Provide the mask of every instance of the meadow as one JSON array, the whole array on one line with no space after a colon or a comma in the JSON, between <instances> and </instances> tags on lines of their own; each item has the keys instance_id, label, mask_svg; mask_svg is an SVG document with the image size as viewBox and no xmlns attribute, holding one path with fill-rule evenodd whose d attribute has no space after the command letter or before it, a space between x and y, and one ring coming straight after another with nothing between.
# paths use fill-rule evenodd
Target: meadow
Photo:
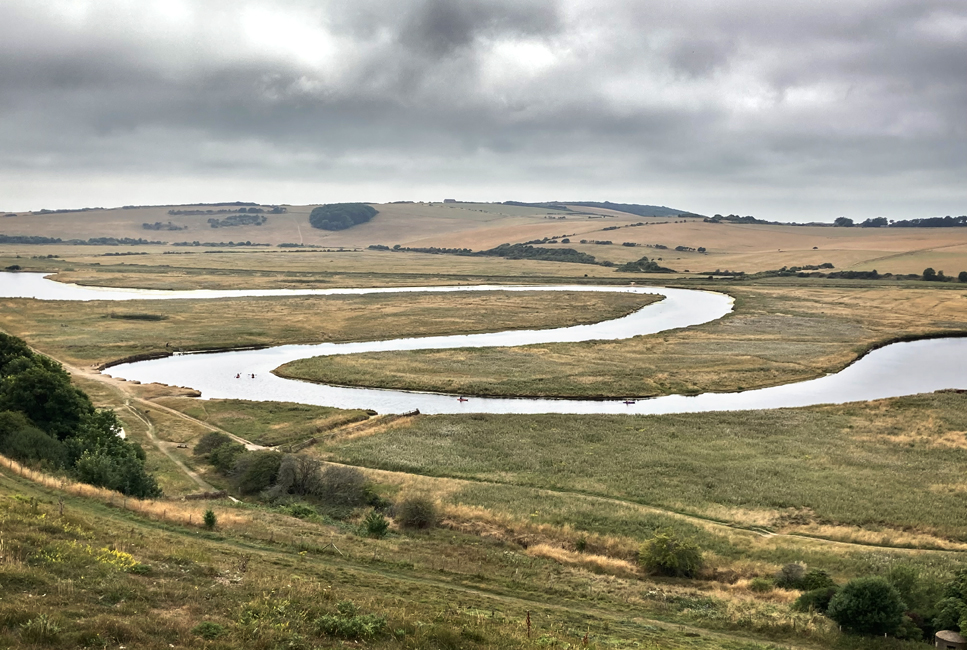
<instances>
[{"instance_id":1,"label":"meadow","mask_svg":"<svg viewBox=\"0 0 967 650\"><path fill-rule=\"evenodd\" d=\"M0 329L29 340L35 347L61 360L77 365L97 365L138 354L269 345L383 339L405 336L424 336L530 328L547 328L594 322L625 315L657 300L657 296L610 293L549 292L533 293L476 292L472 293L344 296L306 296L286 298L243 298L214 301L186 300L103 302L70 302L0 299Z\"/></svg>"},{"instance_id":2,"label":"meadow","mask_svg":"<svg viewBox=\"0 0 967 650\"><path fill-rule=\"evenodd\" d=\"M328 458L349 464L401 472L532 487L611 498L740 525L799 531L822 526L842 526L881 530L884 540L894 531L915 532L957 542L967 542L967 516L959 505L967 488L961 470L967 457L965 395L945 393L847 405L758 411L652 416L573 416L552 414L535 416L427 416L377 436L365 437L328 446Z\"/></svg>"},{"instance_id":3,"label":"meadow","mask_svg":"<svg viewBox=\"0 0 967 650\"><path fill-rule=\"evenodd\" d=\"M625 340L578 343L558 343L520 347L369 353L299 360L282 366L278 372L282 376L326 383L495 396L631 397L735 391L806 380L842 369L865 351L895 339L943 333L960 334L967 331L967 304L964 287L957 284L850 282L791 278L769 283L716 285L735 298L734 314L704 325Z\"/></svg>"}]
</instances>

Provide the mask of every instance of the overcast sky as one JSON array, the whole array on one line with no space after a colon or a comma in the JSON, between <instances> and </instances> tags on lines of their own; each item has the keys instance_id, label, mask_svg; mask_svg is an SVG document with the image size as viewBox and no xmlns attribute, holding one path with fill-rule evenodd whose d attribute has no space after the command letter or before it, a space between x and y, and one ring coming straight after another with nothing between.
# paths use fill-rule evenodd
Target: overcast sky
<instances>
[{"instance_id":1,"label":"overcast sky","mask_svg":"<svg viewBox=\"0 0 967 650\"><path fill-rule=\"evenodd\" d=\"M837 216L903 218L967 213L967 2L963 0L729 0L659 1L397 0L297 1L3 0L0 4L0 210L248 200L269 203L416 200L605 200L666 205L704 213L731 212L781 220L830 220Z\"/></svg>"}]
</instances>

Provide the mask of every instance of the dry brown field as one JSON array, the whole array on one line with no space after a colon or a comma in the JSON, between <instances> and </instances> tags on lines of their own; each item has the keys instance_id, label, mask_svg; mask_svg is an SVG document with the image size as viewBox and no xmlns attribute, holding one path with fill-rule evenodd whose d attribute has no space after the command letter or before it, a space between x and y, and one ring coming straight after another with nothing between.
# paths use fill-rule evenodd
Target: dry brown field
<instances>
[{"instance_id":1,"label":"dry brown field","mask_svg":"<svg viewBox=\"0 0 967 650\"><path fill-rule=\"evenodd\" d=\"M570 234L571 244L564 245L593 255L599 259L621 263L644 256L662 258L663 264L678 271L696 273L725 269L749 272L830 262L838 269L877 270L881 273L919 273L929 266L953 276L967 267L967 228L881 229L719 224L690 219L644 217L608 210L575 207L571 213L529 207L466 203L415 203L411 204L374 204L380 212L372 221L344 231L330 232L310 228L307 216L314 206L287 206L287 214L265 215L268 220L263 226L210 228L206 219L225 215L167 215L168 207L98 210L86 212L53 214L22 213L12 217L0 217L0 233L7 235L32 235L63 238L126 237L173 242L188 241L215 242L240 241L269 244L291 243L362 250L370 245L487 249L503 243L514 243ZM707 254L685 253L645 247L651 245L705 247ZM143 230L141 223L168 222L188 228L180 231ZM36 255L41 247L4 245L1 250L25 256ZM133 248L125 246L109 250L162 252L155 246ZM580 239L613 241L611 246L578 243ZM180 206L176 209L226 209L218 206ZM94 250L76 250L71 256L88 258ZM639 247L621 247L622 242L635 242Z\"/></svg>"}]
</instances>

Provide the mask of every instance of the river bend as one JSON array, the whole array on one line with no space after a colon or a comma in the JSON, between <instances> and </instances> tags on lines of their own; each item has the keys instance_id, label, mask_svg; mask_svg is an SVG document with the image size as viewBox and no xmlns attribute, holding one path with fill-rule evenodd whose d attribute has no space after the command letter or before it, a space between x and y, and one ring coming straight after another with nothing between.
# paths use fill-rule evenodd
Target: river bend
<instances>
[{"instance_id":1,"label":"river bend","mask_svg":"<svg viewBox=\"0 0 967 650\"><path fill-rule=\"evenodd\" d=\"M624 317L588 325L538 330L518 330L479 334L395 339L382 341L276 346L268 349L182 355L115 366L106 372L113 376L145 383L155 382L192 387L202 392L202 397L284 401L344 408L373 409L381 413L401 413L417 409L427 414L467 413L654 414L778 408L879 399L951 388L967 389L967 338L946 338L894 344L875 350L839 373L807 381L737 393L710 393L694 396L673 395L635 401L472 397L460 402L456 396L402 391L330 386L280 378L270 373L278 366L301 358L362 352L512 346L543 343L622 339L711 322L731 312L732 298L719 293L659 287L626 287L573 285L527 286L490 285L392 288L164 291L89 287L54 282L34 273L0 273L0 297L34 298L45 300L140 300L286 296L475 291L594 291L660 294L665 298Z\"/></svg>"}]
</instances>

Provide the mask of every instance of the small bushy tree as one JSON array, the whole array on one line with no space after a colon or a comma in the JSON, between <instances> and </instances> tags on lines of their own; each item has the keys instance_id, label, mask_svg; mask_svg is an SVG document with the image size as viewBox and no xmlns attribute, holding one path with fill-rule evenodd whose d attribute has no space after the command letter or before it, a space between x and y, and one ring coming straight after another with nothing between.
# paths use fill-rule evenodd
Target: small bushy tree
<instances>
[{"instance_id":1,"label":"small bushy tree","mask_svg":"<svg viewBox=\"0 0 967 650\"><path fill-rule=\"evenodd\" d=\"M702 568L702 553L698 546L691 541L682 539L672 532L661 532L643 544L639 552L639 563L649 571L657 574L675 577L694 577Z\"/></svg>"},{"instance_id":2,"label":"small bushy tree","mask_svg":"<svg viewBox=\"0 0 967 650\"><path fill-rule=\"evenodd\" d=\"M217 524L217 517L213 510L210 508L205 511L203 517L203 521L205 528L209 530L213 530Z\"/></svg>"},{"instance_id":3,"label":"small bushy tree","mask_svg":"<svg viewBox=\"0 0 967 650\"><path fill-rule=\"evenodd\" d=\"M215 448L208 456L208 462L219 471L224 474L228 474L232 472L240 456L246 452L244 445L232 441L228 441Z\"/></svg>"},{"instance_id":4,"label":"small bushy tree","mask_svg":"<svg viewBox=\"0 0 967 650\"><path fill-rule=\"evenodd\" d=\"M373 510L368 513L363 522L366 533L369 537L379 539L383 538L388 533L389 523L385 516L375 510Z\"/></svg>"},{"instance_id":5,"label":"small bushy tree","mask_svg":"<svg viewBox=\"0 0 967 650\"><path fill-rule=\"evenodd\" d=\"M315 495L329 505L345 507L359 507L366 503L368 495L368 482L364 474L358 469L354 467L335 465L329 465L320 475L315 490Z\"/></svg>"},{"instance_id":6,"label":"small bushy tree","mask_svg":"<svg viewBox=\"0 0 967 650\"><path fill-rule=\"evenodd\" d=\"M906 607L895 587L885 578L877 576L854 579L847 584L830 600L827 615L847 630L855 633L876 635L895 634L902 624Z\"/></svg>"},{"instance_id":7,"label":"small bushy tree","mask_svg":"<svg viewBox=\"0 0 967 650\"><path fill-rule=\"evenodd\" d=\"M797 562L784 565L777 573L774 578L776 586L785 589L801 589L801 583L806 572L806 568L804 564Z\"/></svg>"},{"instance_id":8,"label":"small bushy tree","mask_svg":"<svg viewBox=\"0 0 967 650\"><path fill-rule=\"evenodd\" d=\"M267 489L276 482L282 459L281 454L271 451L244 452L237 458L232 474L234 486L240 494L255 494Z\"/></svg>"},{"instance_id":9,"label":"small bushy tree","mask_svg":"<svg viewBox=\"0 0 967 650\"><path fill-rule=\"evenodd\" d=\"M233 441L227 434L219 432L211 432L204 435L196 444L193 451L194 455L202 456L210 454L219 447Z\"/></svg>"},{"instance_id":10,"label":"small bushy tree","mask_svg":"<svg viewBox=\"0 0 967 650\"><path fill-rule=\"evenodd\" d=\"M807 592L820 589L826 589L833 588L837 585L827 571L820 569L811 569L805 573L801 579L797 588Z\"/></svg>"},{"instance_id":11,"label":"small bushy tree","mask_svg":"<svg viewBox=\"0 0 967 650\"><path fill-rule=\"evenodd\" d=\"M435 504L427 496L410 496L396 504L394 511L394 517L401 527L412 529L428 529L437 525L438 516Z\"/></svg>"}]
</instances>

